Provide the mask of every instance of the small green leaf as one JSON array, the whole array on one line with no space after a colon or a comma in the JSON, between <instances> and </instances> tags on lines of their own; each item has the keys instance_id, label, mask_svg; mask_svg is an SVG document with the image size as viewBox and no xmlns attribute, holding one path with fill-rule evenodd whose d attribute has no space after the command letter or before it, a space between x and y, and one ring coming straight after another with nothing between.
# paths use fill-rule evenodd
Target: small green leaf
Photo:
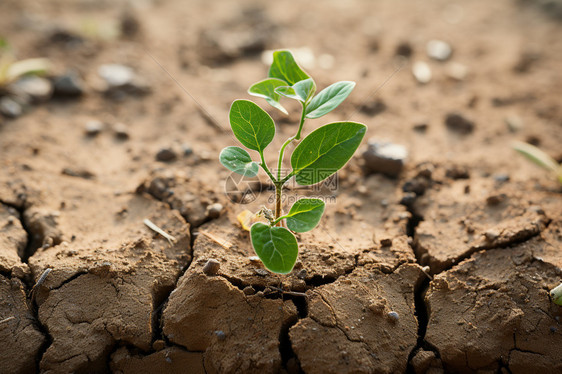
<instances>
[{"instance_id":1,"label":"small green leaf","mask_svg":"<svg viewBox=\"0 0 562 374\"><path fill-rule=\"evenodd\" d=\"M271 142L275 134L275 126L273 120L266 112L253 102L246 100L237 100L232 103L229 115L231 127L236 138L245 146L250 149L255 150L261 153Z\"/></svg>"},{"instance_id":2,"label":"small green leaf","mask_svg":"<svg viewBox=\"0 0 562 374\"><path fill-rule=\"evenodd\" d=\"M556 172L559 167L558 163L551 157L540 149L530 144L516 141L512 144L514 149L539 166L551 171Z\"/></svg>"},{"instance_id":3,"label":"small green leaf","mask_svg":"<svg viewBox=\"0 0 562 374\"><path fill-rule=\"evenodd\" d=\"M280 79L286 82L290 86L291 86L300 81L310 78L307 73L304 72L295 61L290 51L273 51L273 62L269 70L268 77Z\"/></svg>"},{"instance_id":4,"label":"small green leaf","mask_svg":"<svg viewBox=\"0 0 562 374\"><path fill-rule=\"evenodd\" d=\"M315 228L319 222L325 209L325 203L319 199L302 198L294 203L286 217L287 227L291 230L297 232L306 232Z\"/></svg>"},{"instance_id":5,"label":"small green leaf","mask_svg":"<svg viewBox=\"0 0 562 374\"><path fill-rule=\"evenodd\" d=\"M279 79L273 78L269 78L256 83L249 88L248 93L251 95L264 98L268 103L285 114L288 114L287 110L279 103L280 96L275 90L279 87L288 85L285 81Z\"/></svg>"},{"instance_id":6,"label":"small green leaf","mask_svg":"<svg viewBox=\"0 0 562 374\"><path fill-rule=\"evenodd\" d=\"M223 149L220 154L219 159L222 165L228 169L232 171L247 177L253 177L257 175L259 168L258 164L252 160L248 152L241 148L233 146L231 146Z\"/></svg>"},{"instance_id":7,"label":"small green leaf","mask_svg":"<svg viewBox=\"0 0 562 374\"><path fill-rule=\"evenodd\" d=\"M263 223L259 222L252 225L251 230L251 238L252 244L256 253L262 261L266 268L275 273L287 274L294 268L298 254L298 245L295 237L290 231L283 227L272 227Z\"/></svg>"},{"instance_id":8,"label":"small green leaf","mask_svg":"<svg viewBox=\"0 0 562 374\"><path fill-rule=\"evenodd\" d=\"M312 78L297 82L291 87L285 86L276 88L275 92L286 97L301 101L302 103L307 102L316 91L316 86Z\"/></svg>"},{"instance_id":9,"label":"small green leaf","mask_svg":"<svg viewBox=\"0 0 562 374\"><path fill-rule=\"evenodd\" d=\"M296 182L301 185L311 185L319 182L333 174L347 163L361 142L366 132L366 126L362 124L354 122L336 122L321 127L309 134L295 149L291 157L291 163Z\"/></svg>"},{"instance_id":10,"label":"small green leaf","mask_svg":"<svg viewBox=\"0 0 562 374\"><path fill-rule=\"evenodd\" d=\"M347 81L341 81L331 85L323 90L315 97L311 101L306 110L306 118L312 118L310 119L318 118L330 112L342 103L349 95L355 86L355 82Z\"/></svg>"}]
</instances>

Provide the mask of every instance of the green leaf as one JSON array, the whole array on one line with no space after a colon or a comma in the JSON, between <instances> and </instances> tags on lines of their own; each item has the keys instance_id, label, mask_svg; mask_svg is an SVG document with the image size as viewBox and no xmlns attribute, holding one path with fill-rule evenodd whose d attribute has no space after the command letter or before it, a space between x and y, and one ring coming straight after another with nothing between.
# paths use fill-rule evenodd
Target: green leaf
<instances>
[{"instance_id":1,"label":"green leaf","mask_svg":"<svg viewBox=\"0 0 562 374\"><path fill-rule=\"evenodd\" d=\"M331 85L323 90L315 97L311 101L306 110L306 118L312 118L310 119L318 118L330 112L342 103L349 95L355 86L355 82L349 81L341 81Z\"/></svg>"},{"instance_id":2,"label":"green leaf","mask_svg":"<svg viewBox=\"0 0 562 374\"><path fill-rule=\"evenodd\" d=\"M256 253L262 261L266 268L275 273L287 274L294 268L298 254L298 245L295 237L290 231L283 227L272 227L264 223L258 222L251 226L251 238L252 244Z\"/></svg>"},{"instance_id":3,"label":"green leaf","mask_svg":"<svg viewBox=\"0 0 562 374\"><path fill-rule=\"evenodd\" d=\"M316 91L316 86L312 78L297 82L291 87L287 86L275 88L275 92L286 97L301 101L302 103L307 102Z\"/></svg>"},{"instance_id":4,"label":"green leaf","mask_svg":"<svg viewBox=\"0 0 562 374\"><path fill-rule=\"evenodd\" d=\"M256 83L249 88L248 93L251 95L264 98L268 103L285 114L288 114L287 110L279 103L280 96L275 90L279 87L288 85L285 81L279 79L273 78L269 78Z\"/></svg>"},{"instance_id":5,"label":"green leaf","mask_svg":"<svg viewBox=\"0 0 562 374\"><path fill-rule=\"evenodd\" d=\"M275 126L273 120L266 112L253 102L246 100L237 100L232 103L229 115L231 127L236 138L245 146L250 149L255 150L261 153L271 142L275 134Z\"/></svg>"},{"instance_id":6,"label":"green leaf","mask_svg":"<svg viewBox=\"0 0 562 374\"><path fill-rule=\"evenodd\" d=\"M512 144L514 149L539 166L545 169L556 172L559 167L558 163L551 157L540 149L530 144L516 141Z\"/></svg>"},{"instance_id":7,"label":"green leaf","mask_svg":"<svg viewBox=\"0 0 562 374\"><path fill-rule=\"evenodd\" d=\"M252 160L248 152L239 147L231 146L223 149L220 154L219 159L222 165L228 169L232 171L247 177L253 177L257 175L259 168L258 164Z\"/></svg>"},{"instance_id":8,"label":"green leaf","mask_svg":"<svg viewBox=\"0 0 562 374\"><path fill-rule=\"evenodd\" d=\"M273 62L269 70L268 77L280 79L286 82L290 86L291 86L300 81L310 78L298 65L295 61L290 51L273 51Z\"/></svg>"},{"instance_id":9,"label":"green leaf","mask_svg":"<svg viewBox=\"0 0 562 374\"><path fill-rule=\"evenodd\" d=\"M362 124L354 122L336 122L321 127L309 134L295 149L291 157L291 163L296 182L301 185L311 185L319 182L333 174L347 163L361 142L366 132L366 126Z\"/></svg>"},{"instance_id":10,"label":"green leaf","mask_svg":"<svg viewBox=\"0 0 562 374\"><path fill-rule=\"evenodd\" d=\"M51 64L49 60L45 58L32 58L18 61L11 64L8 69L6 75L9 80L14 80L24 75L39 75L46 74L51 68Z\"/></svg>"},{"instance_id":11,"label":"green leaf","mask_svg":"<svg viewBox=\"0 0 562 374\"><path fill-rule=\"evenodd\" d=\"M325 203L319 199L302 198L295 202L286 216L287 227L291 230L297 232L306 232L315 228L319 222L325 209Z\"/></svg>"}]
</instances>

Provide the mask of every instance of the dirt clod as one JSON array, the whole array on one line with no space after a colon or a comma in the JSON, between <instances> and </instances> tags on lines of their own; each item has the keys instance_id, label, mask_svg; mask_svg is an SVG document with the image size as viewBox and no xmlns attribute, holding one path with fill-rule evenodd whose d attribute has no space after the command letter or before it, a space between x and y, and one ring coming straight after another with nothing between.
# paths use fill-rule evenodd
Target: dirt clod
<instances>
[{"instance_id":1,"label":"dirt clod","mask_svg":"<svg viewBox=\"0 0 562 374\"><path fill-rule=\"evenodd\" d=\"M214 259L209 259L205 264L202 269L205 274L209 276L217 275L220 269L220 262Z\"/></svg>"}]
</instances>

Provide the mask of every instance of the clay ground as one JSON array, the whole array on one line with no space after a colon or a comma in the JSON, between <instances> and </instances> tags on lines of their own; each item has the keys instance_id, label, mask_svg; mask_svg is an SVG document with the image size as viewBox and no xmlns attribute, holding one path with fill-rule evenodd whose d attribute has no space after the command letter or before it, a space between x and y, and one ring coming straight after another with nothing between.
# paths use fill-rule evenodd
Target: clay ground
<instances>
[{"instance_id":1,"label":"clay ground","mask_svg":"<svg viewBox=\"0 0 562 374\"><path fill-rule=\"evenodd\" d=\"M66 98L58 96L28 107L15 120L0 116L0 373L116 372L121 373L300 373L445 373L562 373L562 308L552 303L547 292L562 281L562 191L555 179L511 150L512 140L531 141L562 162L562 49L559 1L369 1L365 0L297 2L141 0L137 1L61 1L1 0L0 5L0 35L11 43L17 58L46 57L52 61L51 79L73 70L83 79L83 96ZM319 192L333 195L319 228L298 236L302 248L295 270L287 276L272 275L256 260L247 235L235 218L243 209L258 210L272 195L266 184L256 200L246 205L234 203L223 193L229 172L217 162L221 148L235 144L226 118L231 101L246 97L246 88L267 75L261 52L281 48L300 50L303 64L321 89L338 80L355 80L358 85L345 104L324 118L307 122L305 133L329 121L352 119L369 125L366 139L353 160L339 173L338 190ZM398 179L367 171L363 154L369 138L405 145L410 155ZM143 83L118 92L108 91L98 73L99 66L113 62L131 67ZM272 163L279 145L296 131L297 107L286 103L293 113L287 118L254 97L277 121L277 136L265 157ZM432 39L446 40L454 51L445 62L430 59L425 46ZM430 83L419 84L410 71L417 60L427 62L433 74ZM454 111L473 124L472 129L446 127L445 118ZM170 242L142 224L148 218L176 239ZM211 258L221 262L218 275L205 275L203 265ZM167 162L157 161L158 151L168 147L175 157ZM98 134L85 133L92 119L104 123ZM319 191L287 190L287 196L315 194ZM208 207L217 202L223 207L219 214ZM458 63L467 68L466 76L459 75Z\"/></svg>"}]
</instances>

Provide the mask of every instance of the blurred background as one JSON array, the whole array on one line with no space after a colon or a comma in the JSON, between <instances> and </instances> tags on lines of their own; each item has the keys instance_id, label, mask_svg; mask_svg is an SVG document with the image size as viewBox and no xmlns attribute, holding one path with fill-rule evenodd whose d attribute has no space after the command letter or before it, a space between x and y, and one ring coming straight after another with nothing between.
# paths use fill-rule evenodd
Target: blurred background
<instances>
[{"instance_id":1,"label":"blurred background","mask_svg":"<svg viewBox=\"0 0 562 374\"><path fill-rule=\"evenodd\" d=\"M286 117L258 98L252 98L245 92L251 84L266 77L272 49L291 49L299 62L316 81L319 90L338 80L355 80L358 85L346 103L326 117L308 122L309 130L328 121L349 119L366 123L371 141L403 145L410 163L426 161L451 162L476 168L483 175L506 174L517 180L544 174L515 154L510 145L514 139L536 144L559 161L562 157L561 63L562 59L562 2L522 0L474 1L373 1L361 0L300 2L139 0L120 1L96 0L57 1L1 0L0 5L0 33L4 68L18 61L41 57L42 82L5 78L0 93L0 156L5 162L26 159L28 164L59 172L69 164L81 166L70 173L90 173L111 186L125 184L122 173L128 173L134 187L139 175L160 162L178 160L186 165L210 162L219 174L211 179L223 178L216 159L221 148L233 143L227 118L230 103L237 98L252 99L271 113L278 125L277 145L294 132L300 113L289 99L285 103L291 114Z\"/></svg>"}]
</instances>

